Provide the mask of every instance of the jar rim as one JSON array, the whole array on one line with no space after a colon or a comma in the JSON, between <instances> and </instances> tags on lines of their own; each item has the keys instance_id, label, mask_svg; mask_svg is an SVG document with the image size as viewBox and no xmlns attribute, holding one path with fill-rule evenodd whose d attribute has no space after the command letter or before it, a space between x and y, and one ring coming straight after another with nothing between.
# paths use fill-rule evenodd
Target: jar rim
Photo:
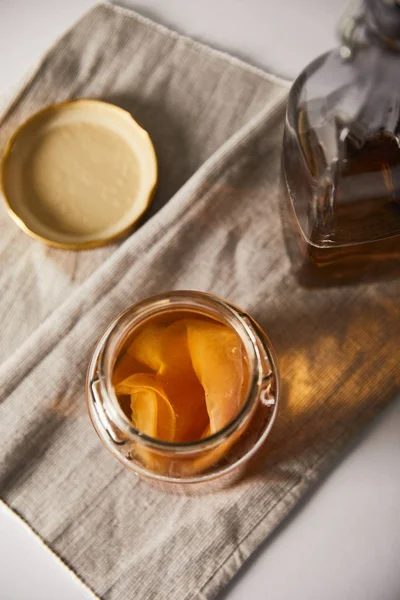
<instances>
[{"instance_id":1,"label":"jar rim","mask_svg":"<svg viewBox=\"0 0 400 600\"><path fill-rule=\"evenodd\" d=\"M109 416L124 438L137 442L156 451L190 454L212 448L241 428L251 416L264 385L274 379L276 383L276 405L278 404L279 388L279 380L276 359L271 345L267 339L260 350L257 340L258 336L254 330L255 322L243 311L229 302L211 294L195 291L182 290L166 292L149 297L131 306L117 317L109 326L99 340L90 364L98 364L97 379L102 388L105 407ZM121 340L126 338L132 330L147 319L162 312L168 312L172 309L195 311L196 306L207 310L221 322L221 318L236 331L245 347L249 362L249 379L246 398L239 412L222 429L203 439L186 442L171 442L151 437L135 428L120 406L111 381L111 375L118 352L122 348ZM118 327L122 328L117 339L111 340ZM93 383L89 369L89 384Z\"/></svg>"}]
</instances>

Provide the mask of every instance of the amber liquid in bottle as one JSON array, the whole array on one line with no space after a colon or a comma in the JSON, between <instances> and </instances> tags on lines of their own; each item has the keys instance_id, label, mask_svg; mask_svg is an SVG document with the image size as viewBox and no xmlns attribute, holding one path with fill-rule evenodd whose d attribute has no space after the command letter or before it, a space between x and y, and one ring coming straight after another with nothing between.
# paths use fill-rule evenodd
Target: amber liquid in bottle
<instances>
[{"instance_id":1,"label":"amber liquid in bottle","mask_svg":"<svg viewBox=\"0 0 400 600\"><path fill-rule=\"evenodd\" d=\"M377 0L364 0L364 18L357 18L349 36L341 39L345 45L318 58L303 71L292 86L288 101L282 155L282 222L289 254L300 282L306 285L333 285L400 276L400 6Z\"/></svg>"},{"instance_id":2,"label":"amber liquid in bottle","mask_svg":"<svg viewBox=\"0 0 400 600\"><path fill-rule=\"evenodd\" d=\"M356 283L362 281L396 278L400 273L400 150L394 138L381 134L366 142L362 148L352 148L351 143L347 144L347 158L340 173L341 178L336 190L335 207L326 218L325 223L320 222L312 228L308 238L302 232L283 175L281 188L284 196L282 207L282 219L286 245L300 281L303 285L320 286ZM308 148L311 156L318 155L319 150L309 135ZM399 232L386 235L387 230ZM327 199L321 197L321 205ZM373 186L368 184L373 178Z\"/></svg>"}]
</instances>

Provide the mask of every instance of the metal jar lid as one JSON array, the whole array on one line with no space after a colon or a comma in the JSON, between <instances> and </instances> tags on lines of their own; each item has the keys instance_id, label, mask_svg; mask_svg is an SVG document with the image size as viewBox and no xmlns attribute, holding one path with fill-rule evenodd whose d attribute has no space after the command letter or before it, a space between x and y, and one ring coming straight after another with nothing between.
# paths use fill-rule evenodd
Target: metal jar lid
<instances>
[{"instance_id":1,"label":"metal jar lid","mask_svg":"<svg viewBox=\"0 0 400 600\"><path fill-rule=\"evenodd\" d=\"M150 204L157 182L157 161L153 145L147 132L141 128L128 112L114 105L95 100L82 99L53 105L35 114L16 131L6 146L1 165L0 176L4 198L11 216L26 233L48 245L66 249L83 249L106 244L128 233Z\"/></svg>"}]
</instances>

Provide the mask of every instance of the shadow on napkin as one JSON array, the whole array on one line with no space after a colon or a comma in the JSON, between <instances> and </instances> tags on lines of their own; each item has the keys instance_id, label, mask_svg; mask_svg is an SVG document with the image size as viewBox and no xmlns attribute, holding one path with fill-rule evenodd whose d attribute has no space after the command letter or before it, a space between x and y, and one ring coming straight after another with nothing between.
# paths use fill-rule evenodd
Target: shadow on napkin
<instances>
[{"instance_id":1,"label":"shadow on napkin","mask_svg":"<svg viewBox=\"0 0 400 600\"><path fill-rule=\"evenodd\" d=\"M259 307L254 315L268 333L278 354L282 380L282 405L276 423L262 452L254 462L253 473L260 469L267 469L283 460L298 462L305 477L304 467L322 458L324 442L331 437L333 441L353 435L364 421L380 411L375 402L386 404L400 385L398 370L398 338L393 333L396 314L400 316L396 296L396 287L383 286L367 287L360 286L344 289L308 290L295 285L291 274L282 281L282 292L292 278L294 295L291 312L275 309L273 315Z\"/></svg>"}]
</instances>

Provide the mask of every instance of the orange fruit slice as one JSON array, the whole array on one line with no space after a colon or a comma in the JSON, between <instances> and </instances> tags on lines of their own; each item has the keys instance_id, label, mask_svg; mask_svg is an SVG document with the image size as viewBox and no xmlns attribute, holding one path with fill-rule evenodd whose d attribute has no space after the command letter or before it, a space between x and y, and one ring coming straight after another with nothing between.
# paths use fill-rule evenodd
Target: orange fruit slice
<instances>
[{"instance_id":1,"label":"orange fruit slice","mask_svg":"<svg viewBox=\"0 0 400 600\"><path fill-rule=\"evenodd\" d=\"M188 346L194 370L205 392L205 398L210 424L210 432L214 433L220 430L234 418L240 410L243 398L243 391L244 375L242 346L239 338L235 332L223 325L193 320L187 320Z\"/></svg>"},{"instance_id":2,"label":"orange fruit slice","mask_svg":"<svg viewBox=\"0 0 400 600\"><path fill-rule=\"evenodd\" d=\"M177 416L176 423L175 441L180 442L186 442L200 439L209 422L205 400L204 391L193 371L193 370L171 375L167 372L164 376L160 376L165 390Z\"/></svg>"},{"instance_id":3,"label":"orange fruit slice","mask_svg":"<svg viewBox=\"0 0 400 600\"><path fill-rule=\"evenodd\" d=\"M175 372L182 372L191 367L191 361L187 344L187 335L185 323L181 320L168 325L150 324L143 328L131 344L127 351L130 356L155 372L159 374Z\"/></svg>"},{"instance_id":4,"label":"orange fruit slice","mask_svg":"<svg viewBox=\"0 0 400 600\"><path fill-rule=\"evenodd\" d=\"M177 416L176 418L175 441L180 442L192 441L200 438L208 423L208 417L203 388L194 371L188 347L186 322L181 319L169 325L150 324L143 329L129 347L128 353L136 360L155 371L157 375L157 379L165 393Z\"/></svg>"},{"instance_id":5,"label":"orange fruit slice","mask_svg":"<svg viewBox=\"0 0 400 600\"><path fill-rule=\"evenodd\" d=\"M152 437L157 437L158 411L158 401L157 394L150 389L140 389L140 388L131 394L131 399L132 421L136 428L143 433Z\"/></svg>"},{"instance_id":6,"label":"orange fruit slice","mask_svg":"<svg viewBox=\"0 0 400 600\"><path fill-rule=\"evenodd\" d=\"M180 442L192 441L200 438L209 421L205 399L204 391L193 368L188 346L186 324L184 320L179 320L165 328L162 343L162 366L159 372L164 388L177 415L177 423L175 441Z\"/></svg>"},{"instance_id":7,"label":"orange fruit slice","mask_svg":"<svg viewBox=\"0 0 400 600\"><path fill-rule=\"evenodd\" d=\"M126 353L156 373L163 367L163 349L162 344L165 327L160 326L156 324L147 324L139 333L128 348Z\"/></svg>"},{"instance_id":8,"label":"orange fruit slice","mask_svg":"<svg viewBox=\"0 0 400 600\"><path fill-rule=\"evenodd\" d=\"M161 384L156 375L152 374L143 374L137 373L129 377L118 384L115 389L117 395L130 395L131 400L132 420L136 428L140 431L152 437L167 441L171 441L175 438L176 422L176 415L170 402Z\"/></svg>"}]
</instances>

